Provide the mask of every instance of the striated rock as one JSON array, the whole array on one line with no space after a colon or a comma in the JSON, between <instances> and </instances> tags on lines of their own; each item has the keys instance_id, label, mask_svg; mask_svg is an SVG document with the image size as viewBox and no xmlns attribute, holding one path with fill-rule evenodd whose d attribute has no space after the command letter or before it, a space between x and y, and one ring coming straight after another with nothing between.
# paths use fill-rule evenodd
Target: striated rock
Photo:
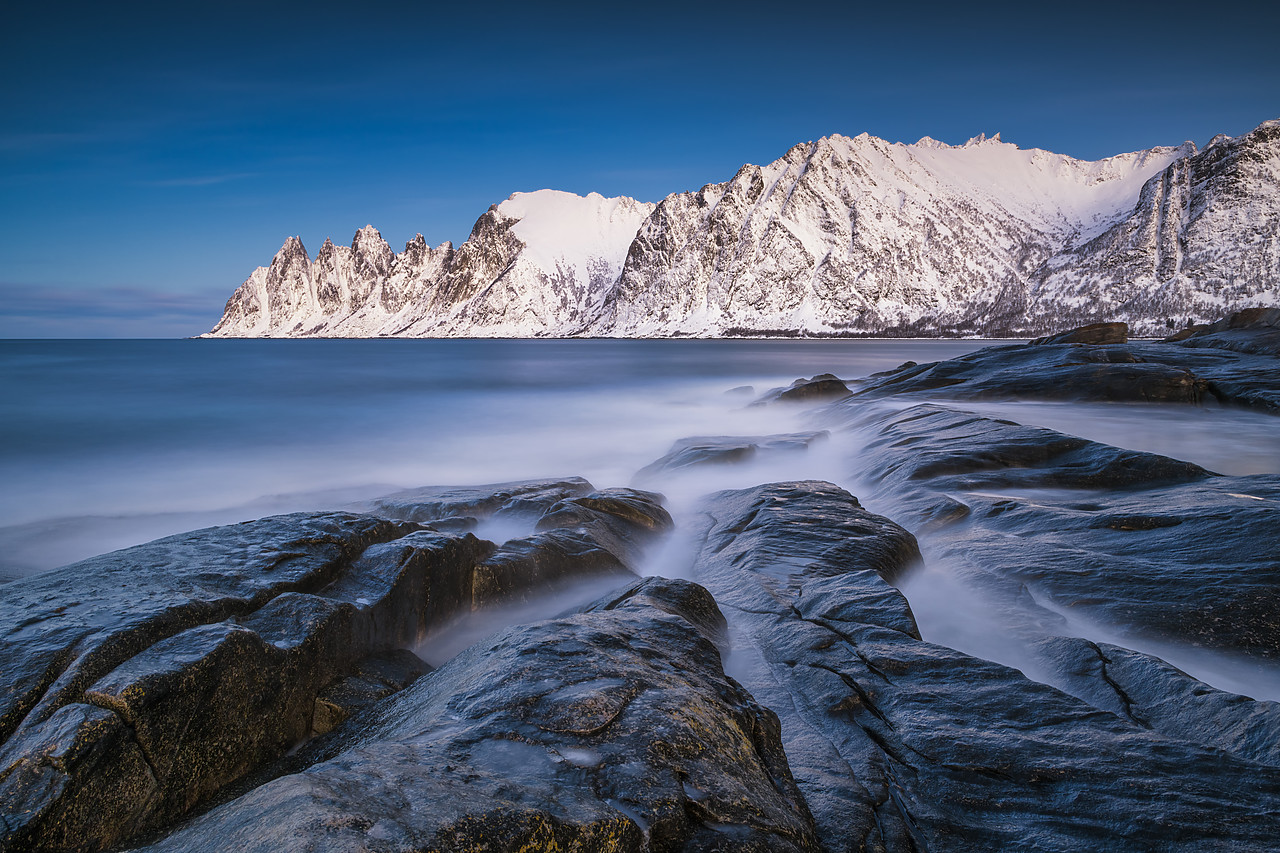
<instances>
[{"instance_id":1,"label":"striated rock","mask_svg":"<svg viewBox=\"0 0 1280 853\"><path fill-rule=\"evenodd\" d=\"M576 524L561 517L551 529L497 547L474 537L446 534L406 521L339 513L284 516L162 539L7 585L0 607L0 665L9 681L0 706L0 849L99 850L172 822L247 773L416 677L426 666L394 650L411 644L460 612L537 593L571 578L593 576L633 577L628 563L644 542L663 531L666 515L649 493L621 491L595 501L593 516ZM466 497L472 507L523 512L559 499L566 489L539 483L476 491ZM445 513L459 494L435 490L451 497L416 507L403 494L393 504L406 515ZM586 481L571 481L567 491L592 493Z\"/></svg>"},{"instance_id":2,"label":"striated rock","mask_svg":"<svg viewBox=\"0 0 1280 853\"><path fill-rule=\"evenodd\" d=\"M634 482L647 482L664 475L707 465L730 464L755 459L761 456L772 457L806 450L815 442L830 437L826 430L765 436L697 436L677 440L665 455L641 469L634 478Z\"/></svg>"},{"instance_id":3,"label":"striated rock","mask_svg":"<svg viewBox=\"0 0 1280 853\"><path fill-rule=\"evenodd\" d=\"M347 732L333 756L298 772L275 779L189 823L146 851L259 851L375 849L488 850L688 850L717 849L815 851L821 849L807 808L789 773L779 739L777 719L723 673L714 642L723 636L723 620L707 592L691 583L654 578L644 581L579 615L510 629L479 644L378 706L358 731Z\"/></svg>"},{"instance_id":4,"label":"striated rock","mask_svg":"<svg viewBox=\"0 0 1280 853\"><path fill-rule=\"evenodd\" d=\"M1280 766L1280 703L1252 699L1212 688L1154 656L1106 643L1095 643L1079 637L1050 637L1036 641L1039 663L1049 665L1053 683L1095 707L1109 711L1138 725L1177 739L1212 748L1265 765Z\"/></svg>"},{"instance_id":5,"label":"striated rock","mask_svg":"<svg viewBox=\"0 0 1280 853\"><path fill-rule=\"evenodd\" d=\"M789 763L829 850L973 850L1208 849L1267 850L1279 829L1280 781L1272 766L1153 732L1005 667L919 640L906 600L885 581L901 573L915 556L914 542L904 530L861 509L855 498L827 483L785 483L711 495L706 499L693 572L722 604L736 640L731 669L758 700L778 711Z\"/></svg>"}]
</instances>

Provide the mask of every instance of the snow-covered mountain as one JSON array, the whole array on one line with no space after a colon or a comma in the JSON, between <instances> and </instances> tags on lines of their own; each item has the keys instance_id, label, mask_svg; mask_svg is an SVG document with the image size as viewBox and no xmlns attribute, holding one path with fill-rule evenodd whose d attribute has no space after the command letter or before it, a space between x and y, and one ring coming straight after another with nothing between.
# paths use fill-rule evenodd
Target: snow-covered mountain
<instances>
[{"instance_id":1,"label":"snow-covered mountain","mask_svg":"<svg viewBox=\"0 0 1280 853\"><path fill-rule=\"evenodd\" d=\"M1202 151L1189 142L1089 162L980 136L959 147L927 139L911 145L836 135L796 146L770 165L744 165L731 180L648 204L626 198L582 197L549 190L515 194L480 217L464 245L429 248L420 234L397 256L371 225L358 231L349 248L326 242L312 262L298 238L289 238L268 267L260 268L234 293L211 336L419 336L423 337L658 336L901 334L1038 334L1091 321L1126 320L1138 334L1156 334L1244 307L1280 305L1280 121L1269 121L1240 138L1216 137Z\"/></svg>"}]
</instances>

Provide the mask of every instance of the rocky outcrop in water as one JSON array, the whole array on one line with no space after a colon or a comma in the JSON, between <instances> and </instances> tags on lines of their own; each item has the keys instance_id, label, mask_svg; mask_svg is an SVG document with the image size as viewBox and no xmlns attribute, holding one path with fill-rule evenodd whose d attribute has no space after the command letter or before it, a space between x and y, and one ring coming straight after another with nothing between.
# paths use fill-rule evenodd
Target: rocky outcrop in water
<instances>
[{"instance_id":1,"label":"rocky outcrop in water","mask_svg":"<svg viewBox=\"0 0 1280 853\"><path fill-rule=\"evenodd\" d=\"M1280 310L1241 312L1179 341L1125 342L1115 327L1089 327L1022 345L992 347L950 360L919 365L912 363L854 384L854 394L867 398L897 397L968 400L1009 400L1024 399L1196 403L1210 401L1280 412L1280 373L1275 356L1280 335Z\"/></svg>"},{"instance_id":2,"label":"rocky outcrop in water","mask_svg":"<svg viewBox=\"0 0 1280 853\"><path fill-rule=\"evenodd\" d=\"M733 464L763 458L775 458L804 451L815 443L830 437L826 431L760 436L698 436L677 440L667 454L643 468L636 474L635 482L651 481L671 473L704 466Z\"/></svg>"},{"instance_id":3,"label":"rocky outcrop in water","mask_svg":"<svg viewBox=\"0 0 1280 853\"><path fill-rule=\"evenodd\" d=\"M913 538L902 528L865 511L852 496L826 483L786 483L711 495L704 505L692 575L719 599L739 637L734 672L757 699L778 712L790 765L829 850L1054 850L1195 848L1267 849L1279 826L1280 779L1258 754L1235 755L1155 731L1027 678L1016 670L921 641L906 600L889 584L919 559Z\"/></svg>"},{"instance_id":4,"label":"rocky outcrop in water","mask_svg":"<svg viewBox=\"0 0 1280 853\"><path fill-rule=\"evenodd\" d=\"M1280 566L1274 559L1275 540L1267 532L1280 530L1280 476L1221 477L1190 463L1148 453L1124 450L1059 433L930 405L923 405L855 421L873 430L866 476L901 509L897 517L914 528L951 525L936 547L934 557L964 564L1012 606L1023 606L1054 624L1060 612L1086 615L1126 633L1187 643L1274 661L1280 658Z\"/></svg>"}]
</instances>

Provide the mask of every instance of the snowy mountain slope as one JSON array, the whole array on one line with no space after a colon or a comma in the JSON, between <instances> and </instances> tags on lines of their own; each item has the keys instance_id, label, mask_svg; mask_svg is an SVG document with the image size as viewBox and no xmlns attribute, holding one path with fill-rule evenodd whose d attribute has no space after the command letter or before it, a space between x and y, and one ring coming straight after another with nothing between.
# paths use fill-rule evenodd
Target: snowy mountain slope
<instances>
[{"instance_id":1,"label":"snowy mountain slope","mask_svg":"<svg viewBox=\"0 0 1280 853\"><path fill-rule=\"evenodd\" d=\"M1242 138L1216 137L1199 153L1176 161L1144 186L1137 202L1127 214L1091 240L1052 258L1034 277L1029 299L1040 310L1087 323L1104 318L1126 321L1147 333L1159 333L1192 319L1202 322L1245 306L1280 304L1280 121L1270 121Z\"/></svg>"},{"instance_id":2,"label":"snowy mountain slope","mask_svg":"<svg viewBox=\"0 0 1280 853\"><path fill-rule=\"evenodd\" d=\"M420 234L397 256L371 226L358 231L349 249L326 243L312 264L296 237L234 293L213 336L709 336L745 334L1009 334L1046 332L1079 320L1123 319L1145 334L1244 307L1279 304L1280 122L1268 122L1240 138L1217 137L1201 152L1191 142L1089 162L980 136L955 147L926 138L913 145L835 136L796 146L770 165L744 165L730 181L649 203L549 191L516 194L483 214L463 246L429 249Z\"/></svg>"},{"instance_id":3,"label":"snowy mountain slope","mask_svg":"<svg viewBox=\"0 0 1280 853\"><path fill-rule=\"evenodd\" d=\"M745 166L730 182L664 200L637 237L617 289L592 327L626 335L728 333L764 333L797 329L815 333L912 328L927 332L959 327L999 306L1008 292L1064 246L1112 221L1138 194L1144 182L1194 147L1156 149L1090 163L980 137L955 148L928 139L914 145L891 144L866 135L855 138L831 137L793 148L784 158L766 167Z\"/></svg>"},{"instance_id":4,"label":"snowy mountain slope","mask_svg":"<svg viewBox=\"0 0 1280 853\"><path fill-rule=\"evenodd\" d=\"M418 234L398 256L371 225L357 231L350 247L336 246L327 240L311 264L298 237L290 238L268 267L257 269L230 299L222 320L211 332L211 336L511 336L568 334L581 326L579 318L596 310L619 275L630 241L655 205L624 198L607 199L594 193L584 198L550 189L531 193L517 193L479 218L468 240L456 250L448 242L432 250Z\"/></svg>"}]
</instances>

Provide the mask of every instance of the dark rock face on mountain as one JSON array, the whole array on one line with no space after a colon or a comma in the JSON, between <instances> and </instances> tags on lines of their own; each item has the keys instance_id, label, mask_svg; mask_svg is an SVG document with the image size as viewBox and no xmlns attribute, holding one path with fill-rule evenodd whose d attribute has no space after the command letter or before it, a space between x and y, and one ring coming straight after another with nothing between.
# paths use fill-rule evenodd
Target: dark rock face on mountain
<instances>
[{"instance_id":1,"label":"dark rock face on mountain","mask_svg":"<svg viewBox=\"0 0 1280 853\"><path fill-rule=\"evenodd\" d=\"M5 638L0 661L7 682L0 713L0 802L4 803L2 849L98 850L172 821L250 770L415 678L425 667L396 653L460 611L526 595L578 576L634 577L626 561L644 541L665 530L671 520L648 493L616 491L594 498L586 481L573 481L572 491L591 501L590 517L577 524L558 512L551 529L497 547L472 536L442 533L413 522L341 513L285 516L171 537L6 585L0 613ZM510 490L544 496L549 508L561 496L539 484ZM513 498L505 492L472 502L472 507L508 506ZM401 496L396 504L407 516L416 514Z\"/></svg>"},{"instance_id":2,"label":"dark rock face on mountain","mask_svg":"<svg viewBox=\"0 0 1280 853\"><path fill-rule=\"evenodd\" d=\"M509 630L472 648L378 707L332 759L274 780L211 812L148 849L155 851L267 851L333 849L530 850L741 850L816 851L821 849L807 808L788 771L775 717L723 674L714 642L723 637L723 620L707 591L687 582L649 579L579 615Z\"/></svg>"},{"instance_id":3,"label":"dark rock face on mountain","mask_svg":"<svg viewBox=\"0 0 1280 853\"><path fill-rule=\"evenodd\" d=\"M827 483L786 483L712 495L706 501L693 573L726 608L738 639L736 672L758 701L778 710L790 765L829 850L1067 850L1181 847L1264 850L1273 842L1280 781L1270 766L1155 732L998 665L921 641L905 599L887 583L916 559L914 540L901 528L864 511L853 497Z\"/></svg>"}]
</instances>

